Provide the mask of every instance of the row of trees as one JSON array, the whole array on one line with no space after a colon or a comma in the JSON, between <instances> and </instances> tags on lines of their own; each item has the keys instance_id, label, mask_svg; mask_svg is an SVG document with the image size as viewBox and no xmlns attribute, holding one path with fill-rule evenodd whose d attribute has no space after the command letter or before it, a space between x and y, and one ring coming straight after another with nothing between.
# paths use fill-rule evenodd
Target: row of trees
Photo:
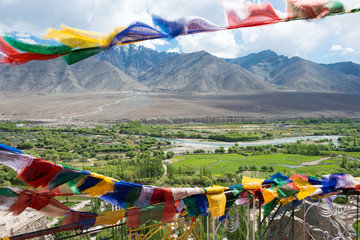
<instances>
[{"instance_id":1,"label":"row of trees","mask_svg":"<svg viewBox=\"0 0 360 240\"><path fill-rule=\"evenodd\" d=\"M238 168L237 173L241 173L245 171L252 171L269 172L274 172L274 168L275 167L271 166L264 165L258 168L257 166L253 165L252 165L249 167L245 165L240 165Z\"/></svg>"}]
</instances>

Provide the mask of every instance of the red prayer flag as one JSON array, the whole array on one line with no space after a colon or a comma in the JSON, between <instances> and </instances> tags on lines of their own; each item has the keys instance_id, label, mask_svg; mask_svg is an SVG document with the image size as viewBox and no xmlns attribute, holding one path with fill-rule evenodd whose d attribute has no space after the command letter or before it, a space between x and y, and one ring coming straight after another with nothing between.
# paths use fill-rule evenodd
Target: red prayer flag
<instances>
[{"instance_id":1,"label":"red prayer flag","mask_svg":"<svg viewBox=\"0 0 360 240\"><path fill-rule=\"evenodd\" d=\"M174 221L174 219L177 213L175 203L173 202L165 202L164 205L163 215L161 221L162 222L170 222Z\"/></svg>"},{"instance_id":2,"label":"red prayer flag","mask_svg":"<svg viewBox=\"0 0 360 240\"><path fill-rule=\"evenodd\" d=\"M126 221L126 225L131 228L134 228L139 226L140 224L140 222L141 208L132 208L128 210L127 220Z\"/></svg>"},{"instance_id":3,"label":"red prayer flag","mask_svg":"<svg viewBox=\"0 0 360 240\"><path fill-rule=\"evenodd\" d=\"M156 204L174 200L173 197L172 190L169 188L155 188L154 187L152 196L150 200L150 204Z\"/></svg>"},{"instance_id":4,"label":"red prayer flag","mask_svg":"<svg viewBox=\"0 0 360 240\"><path fill-rule=\"evenodd\" d=\"M19 64L24 64L30 61L37 60L48 60L56 58L63 55L53 54L42 54L29 52L25 52L23 53L18 51L10 45L0 36L0 52L1 52L6 56L3 56L1 63L14 64L21 65Z\"/></svg>"},{"instance_id":5,"label":"red prayer flag","mask_svg":"<svg viewBox=\"0 0 360 240\"><path fill-rule=\"evenodd\" d=\"M260 4L256 4L251 2L245 2L242 8L243 11L241 12L235 8L226 6L225 7L228 20L229 29L239 28L244 27L249 27L269 24L274 23L281 21L281 20L278 16L273 8L270 3L265 2Z\"/></svg>"},{"instance_id":6,"label":"red prayer flag","mask_svg":"<svg viewBox=\"0 0 360 240\"><path fill-rule=\"evenodd\" d=\"M34 159L31 165L24 168L24 169L18 176L21 180L30 185L36 188L40 186L45 187L52 179L63 167L60 165L56 164L40 159Z\"/></svg>"}]
</instances>

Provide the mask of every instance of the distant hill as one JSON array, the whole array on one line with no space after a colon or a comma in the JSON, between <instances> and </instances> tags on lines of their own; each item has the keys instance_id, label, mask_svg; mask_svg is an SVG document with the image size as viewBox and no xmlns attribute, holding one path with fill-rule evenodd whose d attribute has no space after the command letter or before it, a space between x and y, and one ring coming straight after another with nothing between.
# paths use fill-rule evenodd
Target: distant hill
<instances>
[{"instance_id":1,"label":"distant hill","mask_svg":"<svg viewBox=\"0 0 360 240\"><path fill-rule=\"evenodd\" d=\"M160 52L140 46L131 45L117 46L107 51L68 67L62 59L46 61L36 61L13 67L0 65L0 93L19 94L56 94L69 93L74 94L92 92L127 91L168 91L182 93L235 93L263 91L277 91L276 89L325 92L360 94L360 65L350 62L330 64L319 64L296 57L289 58L268 50L233 59L221 59L203 51L194 53L182 54Z\"/></svg>"},{"instance_id":2,"label":"distant hill","mask_svg":"<svg viewBox=\"0 0 360 240\"><path fill-rule=\"evenodd\" d=\"M254 53L243 57L232 59L225 59L230 63L238 65L248 70L257 76L265 80L266 81L271 82L273 75L283 67L289 60L287 57L281 55L277 55L275 52L268 50L257 53Z\"/></svg>"},{"instance_id":3,"label":"distant hill","mask_svg":"<svg viewBox=\"0 0 360 240\"><path fill-rule=\"evenodd\" d=\"M360 65L352 62L339 62L341 63L327 64L320 64L323 66L329 69L339 71L343 73L352 75L356 76L360 76Z\"/></svg>"},{"instance_id":4,"label":"distant hill","mask_svg":"<svg viewBox=\"0 0 360 240\"><path fill-rule=\"evenodd\" d=\"M26 93L37 94L52 94L71 93L75 94L80 93L98 91L140 90L147 90L147 87L107 62L101 62L94 58L91 58L79 63L69 66L61 59L57 59L48 61L38 61L30 62L26 64L18 66L8 66L0 65L0 92L7 93L17 93L22 94Z\"/></svg>"},{"instance_id":5,"label":"distant hill","mask_svg":"<svg viewBox=\"0 0 360 240\"><path fill-rule=\"evenodd\" d=\"M192 53L171 56L156 65L146 73L139 78L139 80L151 89L156 89L178 91L186 93L209 93L232 92L263 91L273 89L270 85L243 68L229 63L222 59L211 55L204 51Z\"/></svg>"},{"instance_id":6,"label":"distant hill","mask_svg":"<svg viewBox=\"0 0 360 240\"><path fill-rule=\"evenodd\" d=\"M358 93L360 93L360 75L356 73L360 70L360 65L353 63L343 63L323 65L308 61L298 57L287 58L287 57L279 55L269 50L235 59L225 59L229 62L244 67L257 76L262 78L266 82L275 84L280 88L295 90L317 91L324 92Z\"/></svg>"}]
</instances>

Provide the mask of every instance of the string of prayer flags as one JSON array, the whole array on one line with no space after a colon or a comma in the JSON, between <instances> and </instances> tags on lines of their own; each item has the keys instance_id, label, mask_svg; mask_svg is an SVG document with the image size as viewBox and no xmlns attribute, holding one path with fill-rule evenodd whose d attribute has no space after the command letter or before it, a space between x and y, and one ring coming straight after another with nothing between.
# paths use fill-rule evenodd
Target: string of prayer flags
<instances>
[{"instance_id":1,"label":"string of prayer flags","mask_svg":"<svg viewBox=\"0 0 360 240\"><path fill-rule=\"evenodd\" d=\"M359 12L359 8L346 11L343 4L337 1L315 0L286 0L286 18L280 18L270 3L266 2L256 4L250 1L243 1L237 2L225 0L221 0L224 7L228 22L227 26L218 26L206 19L199 17L184 17L173 21L167 20L159 16L152 15L153 26L140 22L136 22L126 27L117 27L109 34L104 34L72 28L64 25L61 25L59 30L49 28L43 38L53 40L53 43L49 45L28 43L17 39L9 34L0 37L0 64L17 65L24 64L30 61L39 60L48 60L60 57L69 65L76 63L101 52L110 49L112 46L130 44L142 41L156 39L173 38L178 36L231 29L260 26L293 20L304 20L320 18L337 14L352 13Z\"/></svg>"},{"instance_id":2,"label":"string of prayer flags","mask_svg":"<svg viewBox=\"0 0 360 240\"><path fill-rule=\"evenodd\" d=\"M35 191L8 187L0 187L0 208L7 210L15 215L19 214L29 207L37 210L47 216L67 216L65 224L74 224L79 227L86 228L99 224L113 224L127 214L127 226L136 227L150 220L166 222L173 221L178 214L196 217L200 215L206 216L210 212L212 217L218 217L222 220L226 219L226 209L230 208L234 202L238 205L248 205L256 198L263 204L265 215L269 214L277 205L283 206L291 202L293 207L297 206L301 200L308 197L315 201L326 197L328 202L341 191L360 189L360 178L355 178L348 174L333 174L325 176L321 179L309 176L297 174L288 177L278 172L270 176L272 179L264 179L252 178L244 176L241 183L228 187L217 186L205 188L166 188L144 185L122 181L90 172L57 164L27 155L16 149L0 143L0 163L14 169L22 181L39 190ZM75 212L54 198L56 196L65 196L74 195L96 197L122 208L120 212L98 214Z\"/></svg>"}]
</instances>

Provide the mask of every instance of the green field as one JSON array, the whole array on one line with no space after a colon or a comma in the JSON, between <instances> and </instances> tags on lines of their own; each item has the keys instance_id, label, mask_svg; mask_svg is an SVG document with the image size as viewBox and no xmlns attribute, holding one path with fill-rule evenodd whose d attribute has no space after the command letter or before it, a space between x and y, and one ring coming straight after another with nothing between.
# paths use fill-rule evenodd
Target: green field
<instances>
[{"instance_id":1,"label":"green field","mask_svg":"<svg viewBox=\"0 0 360 240\"><path fill-rule=\"evenodd\" d=\"M175 168L181 167L190 170L195 170L195 172L199 172L202 167L204 167L209 170L214 175L218 176L227 173L234 173L238 170L239 166L256 166L259 171L262 166L273 167L275 172L279 171L282 172L288 171L309 174L313 175L319 173L328 173L332 170L336 170L339 166L341 160L336 158L321 161L315 165L307 166L302 165L302 163L309 162L321 159L321 156L307 156L292 154L275 153L277 154L246 156L235 154L215 154L207 155L209 154L197 155L183 155L174 157L171 161Z\"/></svg>"}]
</instances>

